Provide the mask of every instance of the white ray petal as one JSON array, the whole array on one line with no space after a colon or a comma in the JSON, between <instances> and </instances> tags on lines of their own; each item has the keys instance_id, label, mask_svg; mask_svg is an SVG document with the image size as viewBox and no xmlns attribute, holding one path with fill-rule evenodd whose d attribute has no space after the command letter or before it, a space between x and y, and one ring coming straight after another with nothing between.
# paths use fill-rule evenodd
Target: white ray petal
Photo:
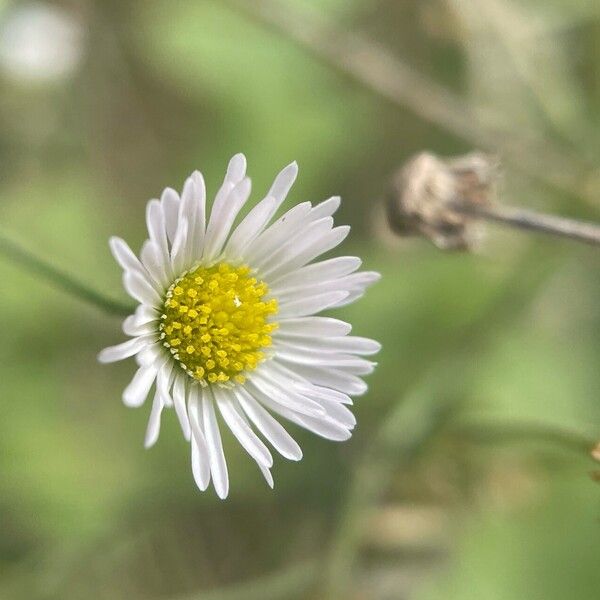
<instances>
[{"instance_id":1,"label":"white ray petal","mask_svg":"<svg viewBox=\"0 0 600 600\"><path fill-rule=\"evenodd\" d=\"M176 255L184 268L190 268L201 256L205 233L205 192L204 181L201 174L196 171L185 181L179 206L178 229L175 235L175 240L180 239L177 250L172 249L171 256L172 261ZM184 226L188 229L185 235L181 230Z\"/></svg>"},{"instance_id":2,"label":"white ray petal","mask_svg":"<svg viewBox=\"0 0 600 600\"><path fill-rule=\"evenodd\" d=\"M282 416L321 437L334 441L345 441L351 437L351 432L341 424L327 416L313 417L297 413L270 400L266 400L265 404L270 408Z\"/></svg>"},{"instance_id":3,"label":"white ray petal","mask_svg":"<svg viewBox=\"0 0 600 600\"><path fill-rule=\"evenodd\" d=\"M187 441L190 441L191 435L191 428L188 416L186 402L186 375L182 373L175 374L172 393L173 402L175 410L177 416L184 436Z\"/></svg>"},{"instance_id":4,"label":"white ray petal","mask_svg":"<svg viewBox=\"0 0 600 600\"><path fill-rule=\"evenodd\" d=\"M293 368L298 374L304 377L312 383L325 387L340 391L351 396L359 396L365 393L368 387L363 380L356 376L336 370L316 367L311 365L297 365Z\"/></svg>"},{"instance_id":5,"label":"white ray petal","mask_svg":"<svg viewBox=\"0 0 600 600\"><path fill-rule=\"evenodd\" d=\"M360 272L328 281L312 282L306 282L295 287L277 292L273 289L272 295L278 298L280 306L289 301L292 301L302 294L307 295L313 295L330 291L348 291L349 295L357 292L363 293L369 285L371 285L380 279L379 273L370 272Z\"/></svg>"},{"instance_id":6,"label":"white ray petal","mask_svg":"<svg viewBox=\"0 0 600 600\"><path fill-rule=\"evenodd\" d=\"M207 228L203 259L209 263L217 257L221 251L236 217L239 212L248 199L251 188L251 184L250 179L245 178L236 185L221 203L216 203L212 210L210 220Z\"/></svg>"},{"instance_id":7,"label":"white ray petal","mask_svg":"<svg viewBox=\"0 0 600 600\"><path fill-rule=\"evenodd\" d=\"M210 482L210 469L207 451L207 449L205 454L199 446L196 438L192 437L190 441L191 451L191 461L193 477L196 484L200 491L204 492L207 489Z\"/></svg>"},{"instance_id":8,"label":"white ray petal","mask_svg":"<svg viewBox=\"0 0 600 600\"><path fill-rule=\"evenodd\" d=\"M175 190L171 188L166 188L161 195L161 204L165 220L165 228L169 242L172 244L177 230L178 220L179 204L180 200L179 196Z\"/></svg>"},{"instance_id":9,"label":"white ray petal","mask_svg":"<svg viewBox=\"0 0 600 600\"><path fill-rule=\"evenodd\" d=\"M323 408L317 403L303 396L299 393L294 392L285 386L285 382L281 382L274 377L267 378L268 370L264 364L259 374L256 372L249 375L246 383L247 387L254 395L262 400L267 396L279 404L297 412L313 416L318 416L324 414Z\"/></svg>"},{"instance_id":10,"label":"white ray petal","mask_svg":"<svg viewBox=\"0 0 600 600\"><path fill-rule=\"evenodd\" d=\"M274 487L274 481L271 473L269 469L260 464L257 463L260 470L267 483L272 490Z\"/></svg>"},{"instance_id":11,"label":"white ray petal","mask_svg":"<svg viewBox=\"0 0 600 600\"><path fill-rule=\"evenodd\" d=\"M297 389L306 395L307 397L318 400L326 400L342 404L351 405L353 404L351 397L346 394L333 389L315 385L305 380L296 384Z\"/></svg>"},{"instance_id":12,"label":"white ray petal","mask_svg":"<svg viewBox=\"0 0 600 600\"><path fill-rule=\"evenodd\" d=\"M140 255L143 264L155 283L154 288L158 290L163 291L167 288L170 283L170 277L167 272L165 263L161 251L156 243L151 240L146 240L143 245Z\"/></svg>"},{"instance_id":13,"label":"white ray petal","mask_svg":"<svg viewBox=\"0 0 600 600\"><path fill-rule=\"evenodd\" d=\"M112 254L116 261L125 272L135 272L143 277L147 277L148 275L144 267L126 242L118 237L114 236L109 239L109 246Z\"/></svg>"},{"instance_id":14,"label":"white ray petal","mask_svg":"<svg viewBox=\"0 0 600 600\"><path fill-rule=\"evenodd\" d=\"M285 306L280 308L277 317L280 319L286 319L312 315L320 312L337 304L348 296L348 292L343 291L337 292L329 292L307 297L302 297L292 302L288 302Z\"/></svg>"},{"instance_id":15,"label":"white ray petal","mask_svg":"<svg viewBox=\"0 0 600 600\"><path fill-rule=\"evenodd\" d=\"M201 491L206 490L210 482L211 475L209 453L204 431L204 426L201 411L199 385L191 385L188 394L188 412L192 433L191 441L192 461L192 468L195 481Z\"/></svg>"},{"instance_id":16,"label":"white ray petal","mask_svg":"<svg viewBox=\"0 0 600 600\"><path fill-rule=\"evenodd\" d=\"M265 269L263 276L266 278L275 278L288 271L297 269L308 263L324 253L338 246L347 236L350 230L350 226L340 226L334 228L314 241L314 243L304 249L293 257L277 266L270 266Z\"/></svg>"},{"instance_id":17,"label":"white ray petal","mask_svg":"<svg viewBox=\"0 0 600 600\"><path fill-rule=\"evenodd\" d=\"M160 365L164 359L164 349L157 343L151 343L145 347L137 354L136 359L140 366Z\"/></svg>"},{"instance_id":18,"label":"white ray petal","mask_svg":"<svg viewBox=\"0 0 600 600\"><path fill-rule=\"evenodd\" d=\"M145 448L147 449L154 445L158 439L160 431L161 417L164 406L164 401L162 396L157 389L154 397L151 411L148 422L144 443Z\"/></svg>"},{"instance_id":19,"label":"white ray petal","mask_svg":"<svg viewBox=\"0 0 600 600\"><path fill-rule=\"evenodd\" d=\"M188 187L188 191L193 208L194 219L188 221L188 229L190 237L190 243L191 257L192 263L202 255L202 251L206 234L206 186L201 171L194 171L188 179L191 183ZM190 226L193 222L193 228Z\"/></svg>"},{"instance_id":20,"label":"white ray petal","mask_svg":"<svg viewBox=\"0 0 600 600\"><path fill-rule=\"evenodd\" d=\"M231 158L227 168L225 180L237 184L245 177L247 164L246 158L243 153L238 153Z\"/></svg>"},{"instance_id":21,"label":"white ray petal","mask_svg":"<svg viewBox=\"0 0 600 600\"><path fill-rule=\"evenodd\" d=\"M171 250L171 259L172 269L174 274L179 274L183 272L186 261L186 256L187 248L186 241L188 238L188 221L186 217L182 217L180 219Z\"/></svg>"},{"instance_id":22,"label":"white ray petal","mask_svg":"<svg viewBox=\"0 0 600 600\"><path fill-rule=\"evenodd\" d=\"M339 363L322 363L326 366L333 366L337 371L363 377L373 373L378 364L377 362L370 361L358 358L352 361L350 360L345 360Z\"/></svg>"},{"instance_id":23,"label":"white ray petal","mask_svg":"<svg viewBox=\"0 0 600 600\"><path fill-rule=\"evenodd\" d=\"M328 317L312 316L282 319L278 313L279 329L275 331L275 335L281 334L312 338L315 336L343 336L349 333L352 328L350 324L340 320Z\"/></svg>"},{"instance_id":24,"label":"white ray petal","mask_svg":"<svg viewBox=\"0 0 600 600\"><path fill-rule=\"evenodd\" d=\"M366 383L361 378L357 376L332 369L321 369L319 370L314 370L311 376L313 382L322 384L323 386L332 388L352 396L361 396L367 391L368 387Z\"/></svg>"},{"instance_id":25,"label":"white ray petal","mask_svg":"<svg viewBox=\"0 0 600 600\"><path fill-rule=\"evenodd\" d=\"M231 393L231 398L234 405L236 411L239 416L243 421L248 428L254 433L251 423L236 397L234 393ZM270 488L273 489L274 487L274 482L273 477L269 468L273 465L265 466L257 462L257 465L262 474ZM272 458L269 451L269 456L272 463Z\"/></svg>"},{"instance_id":26,"label":"white ray petal","mask_svg":"<svg viewBox=\"0 0 600 600\"><path fill-rule=\"evenodd\" d=\"M197 170L192 173L191 178L194 184L193 191L193 199L197 208L196 213L197 219L194 242L199 254L204 243L206 224L206 185L202 173Z\"/></svg>"},{"instance_id":27,"label":"white ray petal","mask_svg":"<svg viewBox=\"0 0 600 600\"><path fill-rule=\"evenodd\" d=\"M298 173L298 164L294 161L285 167L276 177L267 195L276 199L277 204L272 214L274 214L277 209L283 203L295 181Z\"/></svg>"},{"instance_id":28,"label":"white ray petal","mask_svg":"<svg viewBox=\"0 0 600 600\"><path fill-rule=\"evenodd\" d=\"M190 385L188 390L187 403L188 416L192 433L192 438L197 438L199 445L207 449L204 431L204 426L202 414L201 399L201 391L200 386L196 384L197 385Z\"/></svg>"},{"instance_id":29,"label":"white ray petal","mask_svg":"<svg viewBox=\"0 0 600 600\"><path fill-rule=\"evenodd\" d=\"M239 258L247 247L260 233L268 221L276 206L276 200L272 197L266 197L250 211L233 232L225 247L224 254L229 258L234 260Z\"/></svg>"},{"instance_id":30,"label":"white ray petal","mask_svg":"<svg viewBox=\"0 0 600 600\"><path fill-rule=\"evenodd\" d=\"M339 278L354 272L361 266L362 262L360 258L349 256L342 256L333 258L308 265L294 271L287 273L271 283L271 288L274 293L281 293L299 286L327 281Z\"/></svg>"},{"instance_id":31,"label":"white ray petal","mask_svg":"<svg viewBox=\"0 0 600 600\"><path fill-rule=\"evenodd\" d=\"M164 215L160 201L156 199L148 201L146 208L146 222L149 235L149 238L157 243L162 250L167 248L167 236Z\"/></svg>"},{"instance_id":32,"label":"white ray petal","mask_svg":"<svg viewBox=\"0 0 600 600\"><path fill-rule=\"evenodd\" d=\"M122 396L123 401L126 406L133 407L139 407L144 403L155 380L157 375L157 369L155 365L139 367L131 381L125 389Z\"/></svg>"},{"instance_id":33,"label":"white ray petal","mask_svg":"<svg viewBox=\"0 0 600 600\"><path fill-rule=\"evenodd\" d=\"M210 467L215 490L220 499L226 499L229 489L229 482L227 466L224 454L219 428L214 409L214 401L209 387L202 390L202 395L201 402L205 436L207 444L210 463Z\"/></svg>"},{"instance_id":34,"label":"white ray petal","mask_svg":"<svg viewBox=\"0 0 600 600\"><path fill-rule=\"evenodd\" d=\"M144 270L138 259L125 240L116 236L109 237L109 247L114 258L119 265L125 270L134 270L139 269Z\"/></svg>"},{"instance_id":35,"label":"white ray petal","mask_svg":"<svg viewBox=\"0 0 600 600\"><path fill-rule=\"evenodd\" d=\"M263 231L278 209L284 201L296 178L298 171L297 163L293 162L285 167L277 176L265 198L253 208L231 236L226 249L227 255L237 259ZM306 203L309 209L310 204Z\"/></svg>"},{"instance_id":36,"label":"white ray petal","mask_svg":"<svg viewBox=\"0 0 600 600\"><path fill-rule=\"evenodd\" d=\"M220 232L222 222L226 218L229 207L229 198L232 191L245 179L246 165L246 160L244 154L236 154L229 162L226 174L224 180L215 197L212 207L210 216L206 230L206 238L205 245L212 246L214 237ZM205 257L208 253L205 246L204 253Z\"/></svg>"},{"instance_id":37,"label":"white ray petal","mask_svg":"<svg viewBox=\"0 0 600 600\"><path fill-rule=\"evenodd\" d=\"M148 202L146 212L146 219L150 240L156 244L160 259L168 273L170 279L171 277L169 255L168 241L166 229L165 218L161 203L155 199Z\"/></svg>"},{"instance_id":38,"label":"white ray petal","mask_svg":"<svg viewBox=\"0 0 600 600\"><path fill-rule=\"evenodd\" d=\"M135 318L135 326L141 326L158 320L160 316L159 312L153 307L141 304L137 306L134 314Z\"/></svg>"},{"instance_id":39,"label":"white ray petal","mask_svg":"<svg viewBox=\"0 0 600 600\"><path fill-rule=\"evenodd\" d=\"M342 354L346 353L364 355L371 355L380 351L381 345L374 340L356 336L330 337L301 338L283 335L277 336L277 340L281 339L281 343L285 345L286 349L294 351L295 350L305 354L311 354L316 351L320 355L327 353Z\"/></svg>"},{"instance_id":40,"label":"white ray petal","mask_svg":"<svg viewBox=\"0 0 600 600\"><path fill-rule=\"evenodd\" d=\"M310 248L314 247L333 227L333 220L330 216L311 222L307 227L300 227L279 246L275 252L253 261L252 265L261 272L262 276L265 277L271 272L292 261L296 256Z\"/></svg>"},{"instance_id":41,"label":"white ray petal","mask_svg":"<svg viewBox=\"0 0 600 600\"><path fill-rule=\"evenodd\" d=\"M277 360L269 362L269 367L276 375L284 380L289 380L288 386L296 390L307 397L318 401L322 399L329 400L339 403L352 405L352 399L345 393L329 387L322 387L308 380L304 375L300 373L297 365L287 365Z\"/></svg>"},{"instance_id":42,"label":"white ray petal","mask_svg":"<svg viewBox=\"0 0 600 600\"><path fill-rule=\"evenodd\" d=\"M381 279L381 275L379 272L371 271L363 271L358 273L352 274L345 278L351 282L352 289L363 290L367 287L375 283Z\"/></svg>"},{"instance_id":43,"label":"white ray petal","mask_svg":"<svg viewBox=\"0 0 600 600\"><path fill-rule=\"evenodd\" d=\"M351 304L362 297L365 293L366 290L362 289L354 290L349 293L347 298L341 300L330 308L339 308Z\"/></svg>"},{"instance_id":44,"label":"white ray petal","mask_svg":"<svg viewBox=\"0 0 600 600\"><path fill-rule=\"evenodd\" d=\"M255 265L257 261L269 256L274 252L291 236L295 234L299 226L306 218L310 211L311 206L310 202L305 202L295 206L288 211L258 236L245 250L244 257L249 263Z\"/></svg>"},{"instance_id":45,"label":"white ray petal","mask_svg":"<svg viewBox=\"0 0 600 600\"><path fill-rule=\"evenodd\" d=\"M141 303L154 307L159 306L162 302L159 294L149 281L147 277L146 279L136 272L126 272L123 276L123 283L124 287L130 296Z\"/></svg>"},{"instance_id":46,"label":"white ray petal","mask_svg":"<svg viewBox=\"0 0 600 600\"><path fill-rule=\"evenodd\" d=\"M158 372L156 386L161 396L163 403L170 408L174 404L171 395L171 390L175 374L173 370L175 363L167 358L163 363Z\"/></svg>"},{"instance_id":47,"label":"white ray petal","mask_svg":"<svg viewBox=\"0 0 600 600\"><path fill-rule=\"evenodd\" d=\"M188 177L184 183L179 206L178 223L178 229L175 234L174 247L179 239L177 250L172 246L171 253L171 258L172 262L175 254L179 254L181 262L184 264L185 268L189 267L195 259L195 239L197 235L198 223L198 205L194 198L195 194L195 183L192 177ZM186 235L183 235L183 226L187 227Z\"/></svg>"},{"instance_id":48,"label":"white ray petal","mask_svg":"<svg viewBox=\"0 0 600 600\"><path fill-rule=\"evenodd\" d=\"M283 456L288 459L297 461L302 458L302 451L300 447L280 423L242 386L235 386L234 391L239 402L245 413L255 426L275 449Z\"/></svg>"},{"instance_id":49,"label":"white ray petal","mask_svg":"<svg viewBox=\"0 0 600 600\"><path fill-rule=\"evenodd\" d=\"M223 418L233 434L236 437L240 444L259 465L269 468L273 465L273 459L268 449L249 426L237 410L235 405L231 391L222 389L215 386L213 392L217 405Z\"/></svg>"},{"instance_id":50,"label":"white ray petal","mask_svg":"<svg viewBox=\"0 0 600 600\"><path fill-rule=\"evenodd\" d=\"M314 220L333 215L337 210L341 203L341 198L338 196L334 196L315 206L311 211L311 218Z\"/></svg>"},{"instance_id":51,"label":"white ray petal","mask_svg":"<svg viewBox=\"0 0 600 600\"><path fill-rule=\"evenodd\" d=\"M330 418L346 428L352 430L356 425L356 418L352 412L345 405L331 400L321 399L321 402Z\"/></svg>"},{"instance_id":52,"label":"white ray petal","mask_svg":"<svg viewBox=\"0 0 600 600\"><path fill-rule=\"evenodd\" d=\"M139 336L120 344L105 348L98 355L99 362L104 363L116 362L132 356L136 354L149 344L153 343L153 336Z\"/></svg>"},{"instance_id":53,"label":"white ray petal","mask_svg":"<svg viewBox=\"0 0 600 600\"><path fill-rule=\"evenodd\" d=\"M122 324L122 329L125 334L132 337L151 334L157 332L157 327L155 321L146 322L140 324L137 315L133 314L125 318Z\"/></svg>"},{"instance_id":54,"label":"white ray petal","mask_svg":"<svg viewBox=\"0 0 600 600\"><path fill-rule=\"evenodd\" d=\"M366 291L354 291L349 294L347 298L341 300L337 303L330 308L341 308L351 304L363 297Z\"/></svg>"}]
</instances>

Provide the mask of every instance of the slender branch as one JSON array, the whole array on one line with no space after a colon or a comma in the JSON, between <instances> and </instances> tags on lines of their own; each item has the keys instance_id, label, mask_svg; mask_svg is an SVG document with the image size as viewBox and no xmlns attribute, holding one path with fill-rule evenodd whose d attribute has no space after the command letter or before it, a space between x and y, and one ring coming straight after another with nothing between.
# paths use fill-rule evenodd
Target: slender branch
<instances>
[{"instance_id":1,"label":"slender branch","mask_svg":"<svg viewBox=\"0 0 600 600\"><path fill-rule=\"evenodd\" d=\"M133 313L134 307L108 297L59 268L24 248L19 244L0 233L0 255L4 256L7 260L23 267L31 273L37 274L57 288L67 293L99 308L109 314L121 316Z\"/></svg>"},{"instance_id":2,"label":"slender branch","mask_svg":"<svg viewBox=\"0 0 600 600\"><path fill-rule=\"evenodd\" d=\"M478 246L481 237L478 225L481 220L491 221L515 228L567 238L592 245L600 246L600 225L504 205L496 201L497 192L498 166L496 160L479 152L473 152L462 156L450 158L440 158L429 152L422 152L411 159L393 175L387 198L386 209L388 223L394 233L401 235L421 235L429 239L440 248L447 250L470 250Z\"/></svg>"},{"instance_id":3,"label":"slender branch","mask_svg":"<svg viewBox=\"0 0 600 600\"><path fill-rule=\"evenodd\" d=\"M496 204L482 205L466 202L452 202L449 207L453 211L467 216L503 224L515 228L568 238L593 245L600 245L600 226L592 223L584 222L513 207Z\"/></svg>"},{"instance_id":4,"label":"slender branch","mask_svg":"<svg viewBox=\"0 0 600 600\"><path fill-rule=\"evenodd\" d=\"M349 76L364 87L395 105L408 109L422 118L477 146L502 155L503 161L518 170L553 188L576 194L595 206L597 201L594 192L598 177L591 167L574 154L554 145L548 140L529 132L526 138L514 129L509 119L498 113L470 103L417 71L370 38L357 33L341 30L317 11L299 10L289 2L278 0L226 0L236 9L298 44L326 64Z\"/></svg>"}]
</instances>

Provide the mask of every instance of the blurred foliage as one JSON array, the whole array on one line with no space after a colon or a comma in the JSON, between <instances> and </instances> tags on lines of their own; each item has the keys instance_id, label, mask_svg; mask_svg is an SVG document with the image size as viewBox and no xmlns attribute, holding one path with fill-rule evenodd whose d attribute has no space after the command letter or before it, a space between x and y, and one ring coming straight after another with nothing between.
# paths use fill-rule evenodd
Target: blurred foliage
<instances>
[{"instance_id":1,"label":"blurred foliage","mask_svg":"<svg viewBox=\"0 0 600 600\"><path fill-rule=\"evenodd\" d=\"M9 600L257 597L350 598L444 600L597 599L600 586L600 488L589 479L587 459L544 443L484 445L451 432L447 419L524 419L567 427L599 437L600 261L594 251L570 243L493 230L481 255L446 255L414 239L391 250L373 231L373 214L392 172L409 156L425 148L454 155L470 148L463 141L379 99L275 33L257 26L216 0L67 0L53 3L0 2L0 217L2 228L36 252L116 297L121 283L105 242L112 233L142 243L144 203L169 184L178 188L189 171L200 167L214 191L230 154L245 151L257 198L282 166L296 158L302 171L289 201L320 200L338 192L345 199L338 218L354 227L344 251L361 255L367 268L382 271L384 279L358 304L339 311L359 334L379 339L384 347L367 395L355 401L359 425L352 441L339 446L292 428L305 453L303 462L275 464L276 491L269 491L235 442L225 436L233 490L227 503L197 491L191 477L187 447L171 414L165 418L160 443L148 453L142 447L146 409L131 411L120 405L121 390L133 373L131 363L103 368L94 360L98 349L120 338L120 324L0 260L2 343L0 347L0 598ZM411 65L469 99L491 105L520 131L531 130L597 162L600 98L600 8L596 0L485 0L295 1L326 12L340 27L364 31ZM14 14L32 7L49 6L80 27L73 70L53 79L34 80L8 70ZM508 169L502 193L520 203L598 219L598 208L541 187ZM42 55L57 39L40 40Z\"/></svg>"}]
</instances>

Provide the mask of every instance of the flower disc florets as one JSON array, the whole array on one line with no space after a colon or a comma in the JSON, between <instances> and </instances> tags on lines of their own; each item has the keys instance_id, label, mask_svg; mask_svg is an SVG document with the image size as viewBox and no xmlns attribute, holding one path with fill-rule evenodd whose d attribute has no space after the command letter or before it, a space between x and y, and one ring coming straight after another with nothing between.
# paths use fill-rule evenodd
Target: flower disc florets
<instances>
[{"instance_id":1,"label":"flower disc florets","mask_svg":"<svg viewBox=\"0 0 600 600\"><path fill-rule=\"evenodd\" d=\"M277 323L269 322L269 318L276 313L278 308L276 299L264 300L269 291L267 284L252 277L248 266L234 266L224 263L208 267L200 266L188 272L174 282L167 291L159 328L164 345L190 376L202 383L219 383L226 385L245 382L245 373L253 370L265 357L264 349L272 345L271 333L277 328Z\"/></svg>"}]
</instances>

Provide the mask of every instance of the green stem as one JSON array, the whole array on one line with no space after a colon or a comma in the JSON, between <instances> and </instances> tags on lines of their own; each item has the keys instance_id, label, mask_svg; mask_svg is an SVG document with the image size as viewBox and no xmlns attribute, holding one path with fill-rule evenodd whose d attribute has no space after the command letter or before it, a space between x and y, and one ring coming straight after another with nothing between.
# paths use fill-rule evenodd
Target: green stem
<instances>
[{"instance_id":1,"label":"green stem","mask_svg":"<svg viewBox=\"0 0 600 600\"><path fill-rule=\"evenodd\" d=\"M0 233L0 254L10 261L24 268L31 273L39 275L57 288L71 295L97 307L111 315L125 316L133 313L134 307L106 296L64 271L24 248L19 244Z\"/></svg>"}]
</instances>

